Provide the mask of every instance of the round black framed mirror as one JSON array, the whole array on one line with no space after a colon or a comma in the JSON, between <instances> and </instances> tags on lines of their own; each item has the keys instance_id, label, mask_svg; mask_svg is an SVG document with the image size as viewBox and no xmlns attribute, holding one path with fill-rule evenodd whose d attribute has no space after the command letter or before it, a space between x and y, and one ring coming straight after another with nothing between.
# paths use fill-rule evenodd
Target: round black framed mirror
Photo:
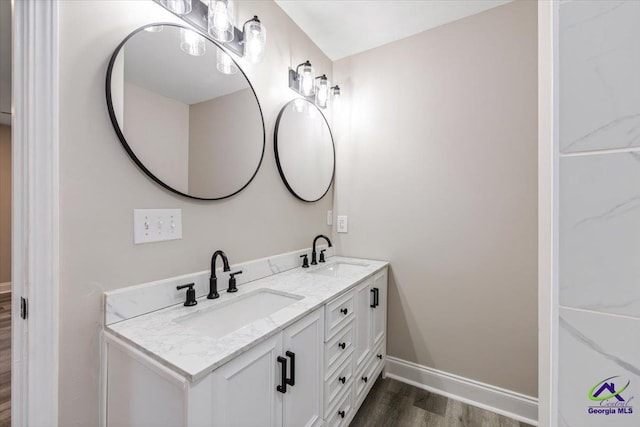
<instances>
[{"instance_id":1,"label":"round black framed mirror","mask_svg":"<svg viewBox=\"0 0 640 427\"><path fill-rule=\"evenodd\" d=\"M185 26L169 23L159 23L144 26L132 32L117 47L109 62L106 80L106 98L110 118L120 142L136 165L153 180L170 191L190 198L202 200L218 200L233 196L246 188L256 175L263 160L265 147L265 126L261 108L253 87L241 68L218 44L206 36Z\"/></svg>"},{"instance_id":2,"label":"round black framed mirror","mask_svg":"<svg viewBox=\"0 0 640 427\"><path fill-rule=\"evenodd\" d=\"M289 102L281 109L276 122L274 140L274 147L277 166L281 177L288 190L297 198L306 202L315 202L323 198L329 190L333 181L335 169L335 150L333 138L328 122L318 107L313 103L305 99L299 98Z\"/></svg>"}]
</instances>

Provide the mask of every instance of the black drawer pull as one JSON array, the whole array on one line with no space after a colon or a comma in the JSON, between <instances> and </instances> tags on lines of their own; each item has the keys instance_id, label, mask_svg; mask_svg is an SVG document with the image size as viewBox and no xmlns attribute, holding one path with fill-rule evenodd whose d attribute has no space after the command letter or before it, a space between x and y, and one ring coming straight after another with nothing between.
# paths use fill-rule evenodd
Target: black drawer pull
<instances>
[{"instance_id":1,"label":"black drawer pull","mask_svg":"<svg viewBox=\"0 0 640 427\"><path fill-rule=\"evenodd\" d=\"M378 354L377 357L378 359L382 359L382 354Z\"/></svg>"},{"instance_id":2,"label":"black drawer pull","mask_svg":"<svg viewBox=\"0 0 640 427\"><path fill-rule=\"evenodd\" d=\"M346 417L345 416L345 411L343 410L339 411L338 410L338 415L342 418Z\"/></svg>"},{"instance_id":3,"label":"black drawer pull","mask_svg":"<svg viewBox=\"0 0 640 427\"><path fill-rule=\"evenodd\" d=\"M376 296L375 288L373 288L369 290L372 294L373 298L373 302L370 303L370 307L373 308L377 307L376 306Z\"/></svg>"},{"instance_id":4,"label":"black drawer pull","mask_svg":"<svg viewBox=\"0 0 640 427\"><path fill-rule=\"evenodd\" d=\"M344 343L339 343L338 346L339 347L344 350L346 347L346 343L342 342Z\"/></svg>"},{"instance_id":5,"label":"black drawer pull","mask_svg":"<svg viewBox=\"0 0 640 427\"><path fill-rule=\"evenodd\" d=\"M371 308L375 308L379 306L379 288L373 288L370 290L373 294L373 302L370 306Z\"/></svg>"},{"instance_id":6,"label":"black drawer pull","mask_svg":"<svg viewBox=\"0 0 640 427\"><path fill-rule=\"evenodd\" d=\"M276 361L282 365L281 374L281 384L277 386L277 391L281 392L283 394L287 392L287 381L286 377L287 367L287 359L281 356L278 356Z\"/></svg>"},{"instance_id":7,"label":"black drawer pull","mask_svg":"<svg viewBox=\"0 0 640 427\"><path fill-rule=\"evenodd\" d=\"M348 313L348 309L346 308L341 309L340 311L343 315L347 315Z\"/></svg>"},{"instance_id":8,"label":"black drawer pull","mask_svg":"<svg viewBox=\"0 0 640 427\"><path fill-rule=\"evenodd\" d=\"M346 380L346 377L342 376L344 377L339 377L338 381L342 383L343 384L345 384Z\"/></svg>"},{"instance_id":9,"label":"black drawer pull","mask_svg":"<svg viewBox=\"0 0 640 427\"><path fill-rule=\"evenodd\" d=\"M290 378L286 380L286 383L291 386L295 386L295 353L294 353L290 351L286 351L285 355L290 358L290 370L291 374Z\"/></svg>"},{"instance_id":10,"label":"black drawer pull","mask_svg":"<svg viewBox=\"0 0 640 427\"><path fill-rule=\"evenodd\" d=\"M368 378L369 377L365 376L361 378L363 382L367 383L368 379Z\"/></svg>"}]
</instances>

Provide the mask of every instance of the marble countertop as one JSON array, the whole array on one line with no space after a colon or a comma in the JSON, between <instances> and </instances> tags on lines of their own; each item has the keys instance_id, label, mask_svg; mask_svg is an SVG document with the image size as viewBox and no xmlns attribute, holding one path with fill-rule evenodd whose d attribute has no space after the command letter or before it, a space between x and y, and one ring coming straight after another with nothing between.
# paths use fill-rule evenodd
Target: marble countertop
<instances>
[{"instance_id":1,"label":"marble countertop","mask_svg":"<svg viewBox=\"0 0 640 427\"><path fill-rule=\"evenodd\" d=\"M192 382L196 382L223 364L277 333L351 288L358 283L387 266L388 262L332 256L326 263L306 269L297 268L250 282L238 287L238 292L231 294L221 291L220 298L213 300L199 297L197 306L187 307L180 304L107 326L105 330ZM259 289L266 289L301 296L301 299L266 317L235 330L233 325L228 325L229 334L216 339L176 321L198 311L209 310L216 306L225 305ZM338 262L367 264L361 268L346 272L342 277L330 277L319 274L309 274L314 271ZM219 283L219 288L224 289L224 284Z\"/></svg>"}]
</instances>

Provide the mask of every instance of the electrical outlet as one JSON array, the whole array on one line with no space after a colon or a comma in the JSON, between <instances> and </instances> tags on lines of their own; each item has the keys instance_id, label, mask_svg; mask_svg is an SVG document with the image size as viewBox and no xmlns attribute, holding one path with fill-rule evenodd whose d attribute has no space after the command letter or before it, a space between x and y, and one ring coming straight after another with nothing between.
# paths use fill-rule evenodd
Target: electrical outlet
<instances>
[{"instance_id":1,"label":"electrical outlet","mask_svg":"<svg viewBox=\"0 0 640 427\"><path fill-rule=\"evenodd\" d=\"M138 244L162 241L182 239L182 226L181 209L134 209L134 243Z\"/></svg>"},{"instance_id":2,"label":"electrical outlet","mask_svg":"<svg viewBox=\"0 0 640 427\"><path fill-rule=\"evenodd\" d=\"M340 233L347 233L348 231L348 217L346 216L339 216L341 215L337 216L337 232Z\"/></svg>"},{"instance_id":3,"label":"electrical outlet","mask_svg":"<svg viewBox=\"0 0 640 427\"><path fill-rule=\"evenodd\" d=\"M333 212L332 210L328 210L327 213L327 225L331 226L333 223Z\"/></svg>"}]
</instances>

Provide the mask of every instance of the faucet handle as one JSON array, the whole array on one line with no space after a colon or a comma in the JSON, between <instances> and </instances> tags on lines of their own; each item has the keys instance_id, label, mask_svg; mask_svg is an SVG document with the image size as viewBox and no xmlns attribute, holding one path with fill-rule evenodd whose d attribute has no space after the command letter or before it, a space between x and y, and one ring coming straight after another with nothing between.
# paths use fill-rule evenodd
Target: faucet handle
<instances>
[{"instance_id":1,"label":"faucet handle","mask_svg":"<svg viewBox=\"0 0 640 427\"><path fill-rule=\"evenodd\" d=\"M319 258L319 262L322 263L326 262L325 261L325 258L324 253L326 250L327 249L322 249L320 252Z\"/></svg>"},{"instance_id":2,"label":"faucet handle","mask_svg":"<svg viewBox=\"0 0 640 427\"><path fill-rule=\"evenodd\" d=\"M235 275L242 274L242 270L240 270L230 274L229 281L229 286L227 290L228 294L229 293L237 292L236 281Z\"/></svg>"},{"instance_id":3,"label":"faucet handle","mask_svg":"<svg viewBox=\"0 0 640 427\"><path fill-rule=\"evenodd\" d=\"M193 283L189 283L191 284L187 284L181 285L176 287L177 291L182 289L187 288L186 297L186 299L184 303L184 306L193 306L197 304L196 298L195 291L193 288L195 284Z\"/></svg>"},{"instance_id":4,"label":"faucet handle","mask_svg":"<svg viewBox=\"0 0 640 427\"><path fill-rule=\"evenodd\" d=\"M304 259L303 260L302 268L309 268L308 254L304 254L299 256Z\"/></svg>"}]
</instances>

